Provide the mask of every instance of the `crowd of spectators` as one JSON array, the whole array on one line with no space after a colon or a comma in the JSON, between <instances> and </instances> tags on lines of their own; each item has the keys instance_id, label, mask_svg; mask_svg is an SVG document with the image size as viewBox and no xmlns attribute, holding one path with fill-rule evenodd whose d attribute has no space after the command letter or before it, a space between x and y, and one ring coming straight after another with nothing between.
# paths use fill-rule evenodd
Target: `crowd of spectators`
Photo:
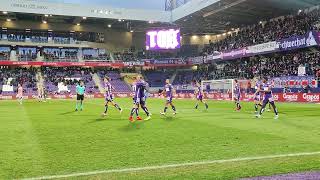
<instances>
[{"instance_id":1,"label":"crowd of spectators","mask_svg":"<svg viewBox=\"0 0 320 180\"><path fill-rule=\"evenodd\" d=\"M74 62L78 61L78 49L67 49L49 48L45 48L43 52L44 60L47 61L59 61Z\"/></svg>"},{"instance_id":2,"label":"crowd of spectators","mask_svg":"<svg viewBox=\"0 0 320 180\"><path fill-rule=\"evenodd\" d=\"M261 76L265 77L298 76L298 67L305 67L306 71L306 75L315 76L317 72L320 68L320 52L301 51L297 51L299 52L273 54L269 56L261 56L246 58L230 61L219 62L213 65L210 69L209 73L209 78L216 79L239 78L252 79L252 78Z\"/></svg>"},{"instance_id":3,"label":"crowd of spectators","mask_svg":"<svg viewBox=\"0 0 320 180\"><path fill-rule=\"evenodd\" d=\"M1 73L0 80L0 86L4 85L8 85L13 86L16 88L18 87L18 84L20 84L24 87L24 91L29 93L37 90L36 83L36 75L37 69L33 68L15 68L5 67L1 67L0 70L0 75ZM1 89L0 87L0 91L2 91L2 88Z\"/></svg>"},{"instance_id":4,"label":"crowd of spectators","mask_svg":"<svg viewBox=\"0 0 320 180\"><path fill-rule=\"evenodd\" d=\"M79 61L79 52L80 50L76 48L50 48L38 49L35 47L24 47L20 46L22 47L17 47L16 52L17 56L17 60L22 61L35 61L37 58L37 54L39 51L41 56L42 55L45 61L53 62L56 61L75 62ZM100 50L99 53L88 53L88 50L86 53L82 52L82 56L83 60L88 61L108 61L112 60L110 54L105 52L105 50ZM0 48L0 60L10 60L10 52L14 49L9 46L3 46L1 47ZM90 49L86 49L89 50L97 50L92 48Z\"/></svg>"},{"instance_id":5,"label":"crowd of spectators","mask_svg":"<svg viewBox=\"0 0 320 180\"><path fill-rule=\"evenodd\" d=\"M31 38L31 42L36 43L48 43L48 38L43 36L31 36L30 40Z\"/></svg>"},{"instance_id":6,"label":"crowd of spectators","mask_svg":"<svg viewBox=\"0 0 320 180\"><path fill-rule=\"evenodd\" d=\"M199 81L203 80L220 79L252 79L258 77L271 77L294 76L299 76L298 71L299 67L305 67L305 76L311 76L320 77L320 51L311 51L305 50L301 51L274 54L263 56L258 56L228 61L222 61L207 65L202 65L196 70L190 70L186 71L182 70L178 72L174 81L174 84L178 85L189 84L196 80Z\"/></svg>"},{"instance_id":7,"label":"crowd of spectators","mask_svg":"<svg viewBox=\"0 0 320 180\"><path fill-rule=\"evenodd\" d=\"M42 70L43 75L46 80L52 82L56 85L58 85L58 83L63 82L66 84L64 85L74 85L78 84L80 80L84 82L85 83L92 81L92 78L81 79L77 79L78 77L82 77L91 73L92 72L91 69L87 68L68 67L62 68L64 67L43 67Z\"/></svg>"},{"instance_id":8,"label":"crowd of spectators","mask_svg":"<svg viewBox=\"0 0 320 180\"><path fill-rule=\"evenodd\" d=\"M0 61L3 60L9 60L10 56L10 49L11 51L10 47L0 47Z\"/></svg>"},{"instance_id":9,"label":"crowd of spectators","mask_svg":"<svg viewBox=\"0 0 320 180\"><path fill-rule=\"evenodd\" d=\"M111 59L110 54L105 51L107 50L103 49L97 49L93 48L90 48L86 49L82 49L82 56L83 60L88 61L93 61L91 60L98 61L110 61Z\"/></svg>"},{"instance_id":10,"label":"crowd of spectators","mask_svg":"<svg viewBox=\"0 0 320 180\"><path fill-rule=\"evenodd\" d=\"M58 33L50 31L27 31L17 30L9 29L11 30L0 31L0 40L6 40L12 42L26 42L30 41L36 43L45 43L52 42L58 44L74 44L78 43L82 41L94 42L103 43L104 41L104 34L102 33L86 32L72 32L74 33L66 32L58 32Z\"/></svg>"},{"instance_id":11,"label":"crowd of spectators","mask_svg":"<svg viewBox=\"0 0 320 180\"><path fill-rule=\"evenodd\" d=\"M91 61L89 60L102 61L110 61L111 59L110 55L108 54L99 54L98 56L88 55L83 55L83 60L87 60Z\"/></svg>"},{"instance_id":12,"label":"crowd of spectators","mask_svg":"<svg viewBox=\"0 0 320 180\"><path fill-rule=\"evenodd\" d=\"M203 49L203 54L211 54L216 51L218 52L227 50L236 49L252 45L259 44L271 41L278 40L292 36L305 34L311 30L318 30L319 19L320 15L320 10L317 9L310 12L306 13L302 11L297 14L281 17L257 24L249 26L250 27L241 28L238 32L230 34L226 34L227 37L224 39L215 43L210 41L209 45Z\"/></svg>"},{"instance_id":13,"label":"crowd of spectators","mask_svg":"<svg viewBox=\"0 0 320 180\"><path fill-rule=\"evenodd\" d=\"M37 56L37 52L36 48L29 48L23 47L19 47L17 53L18 51L18 60L21 61L32 61L36 60Z\"/></svg>"},{"instance_id":14,"label":"crowd of spectators","mask_svg":"<svg viewBox=\"0 0 320 180\"><path fill-rule=\"evenodd\" d=\"M25 35L15 34L10 34L7 36L7 40L13 42L24 42L26 38L26 36Z\"/></svg>"},{"instance_id":15,"label":"crowd of spectators","mask_svg":"<svg viewBox=\"0 0 320 180\"><path fill-rule=\"evenodd\" d=\"M0 61L3 60L9 60L10 55L8 54L11 52L0 52Z\"/></svg>"},{"instance_id":16,"label":"crowd of spectators","mask_svg":"<svg viewBox=\"0 0 320 180\"><path fill-rule=\"evenodd\" d=\"M75 90L75 86L81 81L83 81L86 86L86 89L87 93L93 93L98 91L98 88L93 81L91 73L95 72L91 68L69 67L44 67L42 68L41 69L42 73L45 80L45 86L48 92L48 93L52 94L57 93L57 88L59 83L63 83L65 86L69 86L71 91L74 92Z\"/></svg>"},{"instance_id":17,"label":"crowd of spectators","mask_svg":"<svg viewBox=\"0 0 320 180\"><path fill-rule=\"evenodd\" d=\"M127 62L132 61L136 61L137 59L136 55L133 52L129 51L125 51L123 52L118 52L114 53L114 58L115 60L119 60Z\"/></svg>"},{"instance_id":18,"label":"crowd of spectators","mask_svg":"<svg viewBox=\"0 0 320 180\"><path fill-rule=\"evenodd\" d=\"M70 43L74 41L73 38L69 37L53 37L53 39L54 43L59 44L72 44Z\"/></svg>"},{"instance_id":19,"label":"crowd of spectators","mask_svg":"<svg viewBox=\"0 0 320 180\"><path fill-rule=\"evenodd\" d=\"M191 84L195 81L201 82L203 80L209 80L213 79L212 73L214 70L215 66L211 65L205 65L196 70L183 70L178 72L173 82L174 85L184 85Z\"/></svg>"}]
</instances>

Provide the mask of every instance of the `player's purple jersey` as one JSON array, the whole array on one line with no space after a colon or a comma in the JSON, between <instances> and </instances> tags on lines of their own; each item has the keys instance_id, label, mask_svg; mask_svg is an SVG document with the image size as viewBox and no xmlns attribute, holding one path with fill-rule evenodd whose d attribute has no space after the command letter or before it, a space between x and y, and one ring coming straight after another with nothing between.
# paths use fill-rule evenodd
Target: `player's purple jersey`
<instances>
[{"instance_id":1,"label":"player's purple jersey","mask_svg":"<svg viewBox=\"0 0 320 180\"><path fill-rule=\"evenodd\" d=\"M197 94L196 95L198 100L202 100L203 96L203 94L200 86L198 87L197 88Z\"/></svg>"},{"instance_id":2,"label":"player's purple jersey","mask_svg":"<svg viewBox=\"0 0 320 180\"><path fill-rule=\"evenodd\" d=\"M236 96L240 96L241 92L240 86L237 82L235 85L234 92L234 93Z\"/></svg>"},{"instance_id":3,"label":"player's purple jersey","mask_svg":"<svg viewBox=\"0 0 320 180\"><path fill-rule=\"evenodd\" d=\"M202 92L201 87L197 87L197 94L198 96L202 96Z\"/></svg>"},{"instance_id":4,"label":"player's purple jersey","mask_svg":"<svg viewBox=\"0 0 320 180\"><path fill-rule=\"evenodd\" d=\"M260 101L261 99L261 92L259 91L257 92L256 93L256 94L254 98L256 101ZM258 81L257 83L256 81L255 88L256 91L261 89L262 87L262 83Z\"/></svg>"},{"instance_id":5,"label":"player's purple jersey","mask_svg":"<svg viewBox=\"0 0 320 180\"><path fill-rule=\"evenodd\" d=\"M113 88L110 82L106 82L105 85L105 89L106 93L105 91L105 96L108 97L112 96L112 90Z\"/></svg>"},{"instance_id":6,"label":"player's purple jersey","mask_svg":"<svg viewBox=\"0 0 320 180\"><path fill-rule=\"evenodd\" d=\"M164 88L166 93L166 97L168 98L172 98L173 94L173 86L170 84L166 84Z\"/></svg>"},{"instance_id":7,"label":"player's purple jersey","mask_svg":"<svg viewBox=\"0 0 320 180\"><path fill-rule=\"evenodd\" d=\"M136 82L135 83L133 88L134 94L134 98L136 99L145 98L145 94L146 90L145 90L147 85L146 82L145 82L141 80L140 80Z\"/></svg>"},{"instance_id":8,"label":"player's purple jersey","mask_svg":"<svg viewBox=\"0 0 320 180\"><path fill-rule=\"evenodd\" d=\"M272 89L271 91L272 85L272 84L268 82L267 83L263 83L262 87L264 92L265 91L271 90L269 92L265 92L265 96L267 94L272 94Z\"/></svg>"},{"instance_id":9,"label":"player's purple jersey","mask_svg":"<svg viewBox=\"0 0 320 180\"><path fill-rule=\"evenodd\" d=\"M274 101L273 98L272 90L271 89L273 85L271 84L273 83L266 82L268 83L263 83L262 86L263 91L265 91L264 94L264 101L268 101L270 102Z\"/></svg>"},{"instance_id":10,"label":"player's purple jersey","mask_svg":"<svg viewBox=\"0 0 320 180\"><path fill-rule=\"evenodd\" d=\"M110 82L105 82L104 86L105 84L105 100L109 102L113 101L113 97L114 99L112 92L113 87L112 86Z\"/></svg>"},{"instance_id":11,"label":"player's purple jersey","mask_svg":"<svg viewBox=\"0 0 320 180\"><path fill-rule=\"evenodd\" d=\"M255 86L255 90L261 89L261 82L256 82ZM259 90L257 93L257 94L261 94Z\"/></svg>"}]
</instances>

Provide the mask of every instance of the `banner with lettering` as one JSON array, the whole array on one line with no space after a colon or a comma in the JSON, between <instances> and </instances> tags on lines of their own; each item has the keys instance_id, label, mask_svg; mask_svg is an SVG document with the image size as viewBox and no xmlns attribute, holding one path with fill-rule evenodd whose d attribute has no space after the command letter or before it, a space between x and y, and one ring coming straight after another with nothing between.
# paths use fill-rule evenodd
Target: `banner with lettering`
<instances>
[{"instance_id":1,"label":"banner with lettering","mask_svg":"<svg viewBox=\"0 0 320 180\"><path fill-rule=\"evenodd\" d=\"M270 79L274 82L274 88L282 88L286 87L293 88L301 88L308 85L311 87L317 87L318 85L317 81L314 76L284 76L280 77L275 77Z\"/></svg>"},{"instance_id":2,"label":"banner with lettering","mask_svg":"<svg viewBox=\"0 0 320 180\"><path fill-rule=\"evenodd\" d=\"M310 103L320 103L320 93L275 93L274 92L273 97L277 102L289 102ZM204 97L209 100L232 100L232 94L230 93L212 93L204 95L206 96ZM65 94L61 95L48 95L48 99L75 99L77 95L71 94ZM193 93L179 93L177 94L176 94L175 98L180 99L191 99L196 97ZM241 101L254 101L254 94L248 93L245 93L241 94ZM121 98L125 98L132 97L132 93L114 93L115 97ZM0 95L0 100L11 100L16 99L16 96L10 95ZM104 98L104 94L90 94L85 96L87 97L86 98L92 99L93 98ZM36 99L39 98L35 95L27 95L23 97L25 98L23 99ZM150 97L155 98L165 98L161 95L157 94L150 94Z\"/></svg>"},{"instance_id":3,"label":"banner with lettering","mask_svg":"<svg viewBox=\"0 0 320 180\"><path fill-rule=\"evenodd\" d=\"M48 62L30 61L0 61L0 67L1 65L12 66L51 66L58 67L73 66L77 66L84 67L82 66L91 67L108 67L119 68L124 67L124 63L122 62L114 62L116 63L108 62Z\"/></svg>"},{"instance_id":4,"label":"banner with lettering","mask_svg":"<svg viewBox=\"0 0 320 180\"><path fill-rule=\"evenodd\" d=\"M238 49L230 50L221 52L220 54L218 53L212 54L207 56L207 61L222 60L229 60L252 56L265 54L291 50L309 47L320 45L320 33L315 31L309 31L307 34L299 36L294 36L284 39L277 41L273 41L261 44L246 47ZM192 61L202 57L193 57L195 58L190 58L190 61Z\"/></svg>"},{"instance_id":5,"label":"banner with lettering","mask_svg":"<svg viewBox=\"0 0 320 180\"><path fill-rule=\"evenodd\" d=\"M289 38L283 39L277 42L280 51L286 51L290 50L303 48L315 46L319 44L319 40L318 33L314 31L311 31L306 34L302 36L293 36Z\"/></svg>"},{"instance_id":6,"label":"banner with lettering","mask_svg":"<svg viewBox=\"0 0 320 180\"><path fill-rule=\"evenodd\" d=\"M164 67L169 67L173 66L171 67L182 66L189 66L192 64L188 64L187 61L184 60L180 58L165 58L161 59L146 59L142 60L144 61L146 66Z\"/></svg>"}]
</instances>

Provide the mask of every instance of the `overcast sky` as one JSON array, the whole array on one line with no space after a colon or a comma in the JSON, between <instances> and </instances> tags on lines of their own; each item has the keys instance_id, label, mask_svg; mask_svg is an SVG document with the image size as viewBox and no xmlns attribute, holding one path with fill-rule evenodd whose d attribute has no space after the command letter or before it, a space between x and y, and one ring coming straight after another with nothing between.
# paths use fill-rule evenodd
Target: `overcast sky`
<instances>
[{"instance_id":1,"label":"overcast sky","mask_svg":"<svg viewBox=\"0 0 320 180\"><path fill-rule=\"evenodd\" d=\"M72 3L88 5L104 5L108 6L124 8L147 9L151 9L164 10L165 8L165 0L47 0L45 1L57 2L61 2Z\"/></svg>"}]
</instances>

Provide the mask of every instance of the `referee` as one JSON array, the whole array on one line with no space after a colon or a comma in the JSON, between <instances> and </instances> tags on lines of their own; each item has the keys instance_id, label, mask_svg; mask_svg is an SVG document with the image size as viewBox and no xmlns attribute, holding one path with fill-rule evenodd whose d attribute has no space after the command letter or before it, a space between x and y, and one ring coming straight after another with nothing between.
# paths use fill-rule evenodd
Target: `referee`
<instances>
[{"instance_id":1,"label":"referee","mask_svg":"<svg viewBox=\"0 0 320 180\"><path fill-rule=\"evenodd\" d=\"M76 106L76 110L74 111L78 111L78 109L79 107L81 112L83 109L83 103L85 91L85 87L83 81L79 81L81 82L76 86L77 99Z\"/></svg>"}]
</instances>

